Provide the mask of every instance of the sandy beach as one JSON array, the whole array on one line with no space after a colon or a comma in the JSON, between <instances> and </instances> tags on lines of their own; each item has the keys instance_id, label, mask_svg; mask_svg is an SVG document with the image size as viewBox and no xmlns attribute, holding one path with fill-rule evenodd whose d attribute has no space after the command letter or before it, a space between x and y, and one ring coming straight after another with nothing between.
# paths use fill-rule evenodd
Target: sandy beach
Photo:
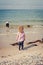
<instances>
[{"instance_id":1,"label":"sandy beach","mask_svg":"<svg viewBox=\"0 0 43 65\"><path fill-rule=\"evenodd\" d=\"M18 26L11 26L8 30L6 27L2 27L0 26L0 65L43 65L43 42L40 42L40 39L42 41L42 38L43 38L43 26L42 25L32 25L30 27L27 27L27 25L26 26L24 26L24 30L26 35L26 39L24 43L24 50L21 50L20 52L18 48L18 45L13 46L9 44L12 44L16 42L16 35L18 30L17 28ZM29 42L33 42L33 43L29 44ZM34 43L34 41L37 41L37 42ZM37 44L35 45L35 44ZM38 41L37 40L38 40ZM37 46L36 46L37 45Z\"/></svg>"}]
</instances>

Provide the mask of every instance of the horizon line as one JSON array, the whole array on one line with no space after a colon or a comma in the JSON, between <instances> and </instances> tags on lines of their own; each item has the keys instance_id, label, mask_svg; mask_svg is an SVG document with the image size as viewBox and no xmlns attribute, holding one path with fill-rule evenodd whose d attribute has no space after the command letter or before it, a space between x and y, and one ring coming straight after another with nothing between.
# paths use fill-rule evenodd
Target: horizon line
<instances>
[{"instance_id":1,"label":"horizon line","mask_svg":"<svg viewBox=\"0 0 43 65\"><path fill-rule=\"evenodd\" d=\"M8 9L10 8L6 9L0 9L1 10L27 10L31 9L29 10L34 9L43 9L41 8L34 8L24 9L20 8L22 9L15 9L17 8L13 9Z\"/></svg>"}]
</instances>

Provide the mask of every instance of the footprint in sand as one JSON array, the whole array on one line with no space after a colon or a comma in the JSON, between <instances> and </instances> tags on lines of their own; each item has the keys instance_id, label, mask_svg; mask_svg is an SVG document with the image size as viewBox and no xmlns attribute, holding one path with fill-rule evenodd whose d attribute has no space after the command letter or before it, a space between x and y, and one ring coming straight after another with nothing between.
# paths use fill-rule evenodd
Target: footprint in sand
<instances>
[{"instance_id":1,"label":"footprint in sand","mask_svg":"<svg viewBox=\"0 0 43 65\"><path fill-rule=\"evenodd\" d=\"M1 58L6 58L8 56L1 56Z\"/></svg>"},{"instance_id":2,"label":"footprint in sand","mask_svg":"<svg viewBox=\"0 0 43 65\"><path fill-rule=\"evenodd\" d=\"M12 55L7 55L10 57Z\"/></svg>"}]
</instances>

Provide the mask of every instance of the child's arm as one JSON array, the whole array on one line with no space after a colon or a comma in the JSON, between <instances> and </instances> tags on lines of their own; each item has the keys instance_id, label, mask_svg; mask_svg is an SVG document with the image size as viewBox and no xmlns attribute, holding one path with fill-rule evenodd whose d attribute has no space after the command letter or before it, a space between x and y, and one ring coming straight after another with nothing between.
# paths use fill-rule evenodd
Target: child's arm
<instances>
[{"instance_id":1,"label":"child's arm","mask_svg":"<svg viewBox=\"0 0 43 65\"><path fill-rule=\"evenodd\" d=\"M16 41L18 41L18 38L19 36L17 32Z\"/></svg>"},{"instance_id":2,"label":"child's arm","mask_svg":"<svg viewBox=\"0 0 43 65\"><path fill-rule=\"evenodd\" d=\"M24 34L24 42L25 40L25 32Z\"/></svg>"}]
</instances>

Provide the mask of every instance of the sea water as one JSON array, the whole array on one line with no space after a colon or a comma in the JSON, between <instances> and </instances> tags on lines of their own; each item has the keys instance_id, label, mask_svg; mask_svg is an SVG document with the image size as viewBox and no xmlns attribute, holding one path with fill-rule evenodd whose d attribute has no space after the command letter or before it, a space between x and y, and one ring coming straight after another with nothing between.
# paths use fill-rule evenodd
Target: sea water
<instances>
[{"instance_id":1,"label":"sea water","mask_svg":"<svg viewBox=\"0 0 43 65\"><path fill-rule=\"evenodd\" d=\"M8 22L13 25L14 23L14 25L21 24L43 24L43 9L4 9L0 10L0 24L3 24L4 25L6 21L10 21Z\"/></svg>"}]
</instances>

